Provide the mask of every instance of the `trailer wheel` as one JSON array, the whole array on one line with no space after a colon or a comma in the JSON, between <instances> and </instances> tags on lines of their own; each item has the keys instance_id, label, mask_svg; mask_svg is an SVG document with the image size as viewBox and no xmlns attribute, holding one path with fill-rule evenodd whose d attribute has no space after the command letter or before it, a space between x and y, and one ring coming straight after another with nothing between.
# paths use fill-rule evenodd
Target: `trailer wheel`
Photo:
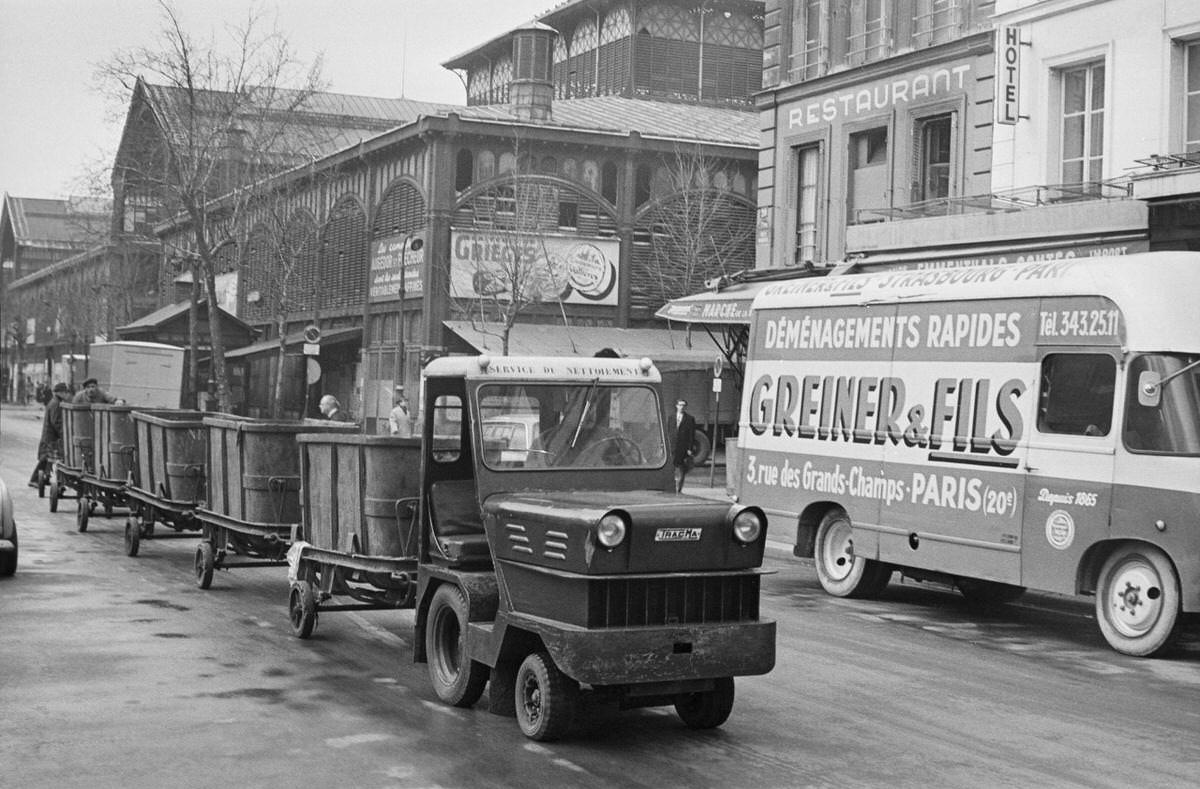
<instances>
[{"instance_id":1,"label":"trailer wheel","mask_svg":"<svg viewBox=\"0 0 1200 789\"><path fill-rule=\"evenodd\" d=\"M1026 591L1025 587L978 579L966 578L958 578L954 581L956 587L966 600L969 606L983 608L1011 603L1020 598Z\"/></svg>"},{"instance_id":2,"label":"trailer wheel","mask_svg":"<svg viewBox=\"0 0 1200 789\"><path fill-rule=\"evenodd\" d=\"M89 505L89 499L85 496L81 496L78 501L77 515L76 520L77 530L80 532L86 532L89 520L91 508Z\"/></svg>"},{"instance_id":3,"label":"trailer wheel","mask_svg":"<svg viewBox=\"0 0 1200 789\"><path fill-rule=\"evenodd\" d=\"M49 490L49 511L53 513L57 512L61 489L56 476L50 483Z\"/></svg>"},{"instance_id":4,"label":"trailer wheel","mask_svg":"<svg viewBox=\"0 0 1200 789\"><path fill-rule=\"evenodd\" d=\"M294 635L305 640L311 636L316 626L318 617L318 608L312 584L306 580L292 584L289 595L289 617Z\"/></svg>"},{"instance_id":5,"label":"trailer wheel","mask_svg":"<svg viewBox=\"0 0 1200 789\"><path fill-rule=\"evenodd\" d=\"M537 652L529 655L522 661L517 673L515 685L515 703L517 720L522 732L531 739L544 742L557 740L565 734L573 719L578 701L579 684L559 670L547 652Z\"/></svg>"},{"instance_id":6,"label":"trailer wheel","mask_svg":"<svg viewBox=\"0 0 1200 789\"><path fill-rule=\"evenodd\" d=\"M213 543L203 540L198 544L195 556L194 569L197 586L202 589L207 589L211 586L215 564L215 549Z\"/></svg>"},{"instance_id":7,"label":"trailer wheel","mask_svg":"<svg viewBox=\"0 0 1200 789\"><path fill-rule=\"evenodd\" d=\"M734 679L730 677L723 677L715 680L714 690L679 695L675 702L675 708L678 715L687 727L694 729L707 729L719 727L728 719L733 707L735 695Z\"/></svg>"},{"instance_id":8,"label":"trailer wheel","mask_svg":"<svg viewBox=\"0 0 1200 789\"><path fill-rule=\"evenodd\" d=\"M425 636L430 678L436 693L442 701L457 707L470 707L480 699L488 678L488 667L473 660L466 654L465 643L468 614L467 601L461 589L453 584L444 584L435 591L428 613Z\"/></svg>"},{"instance_id":9,"label":"trailer wheel","mask_svg":"<svg viewBox=\"0 0 1200 789\"><path fill-rule=\"evenodd\" d=\"M140 546L140 527L132 515L126 519L124 537L124 546L126 555L130 557L137 557Z\"/></svg>"},{"instance_id":10,"label":"trailer wheel","mask_svg":"<svg viewBox=\"0 0 1200 789\"><path fill-rule=\"evenodd\" d=\"M818 527L815 540L815 562L819 581L827 593L840 597L865 598L873 597L880 593L890 580L892 568L886 564L854 556L851 520L846 512L839 507L831 510L824 515Z\"/></svg>"},{"instance_id":11,"label":"trailer wheel","mask_svg":"<svg viewBox=\"0 0 1200 789\"><path fill-rule=\"evenodd\" d=\"M1113 649L1127 655L1148 657L1160 655L1172 647L1179 633L1181 617L1181 597L1178 576L1169 558L1159 549L1146 545L1127 545L1116 550L1103 564L1098 581L1095 602L1096 619L1102 634Z\"/></svg>"}]
</instances>

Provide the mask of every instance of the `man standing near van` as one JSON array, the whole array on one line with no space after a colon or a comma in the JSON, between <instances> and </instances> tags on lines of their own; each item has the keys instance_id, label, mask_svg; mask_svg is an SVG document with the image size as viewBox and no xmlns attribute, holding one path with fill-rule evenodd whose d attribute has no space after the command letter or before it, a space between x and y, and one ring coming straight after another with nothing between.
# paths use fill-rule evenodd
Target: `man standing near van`
<instances>
[{"instance_id":1,"label":"man standing near van","mask_svg":"<svg viewBox=\"0 0 1200 789\"><path fill-rule=\"evenodd\" d=\"M686 411L687 401L680 399L676 402L675 439L673 447L673 459L675 470L676 488L677 492L682 492L685 477L694 464L692 449L695 430L695 419Z\"/></svg>"}]
</instances>

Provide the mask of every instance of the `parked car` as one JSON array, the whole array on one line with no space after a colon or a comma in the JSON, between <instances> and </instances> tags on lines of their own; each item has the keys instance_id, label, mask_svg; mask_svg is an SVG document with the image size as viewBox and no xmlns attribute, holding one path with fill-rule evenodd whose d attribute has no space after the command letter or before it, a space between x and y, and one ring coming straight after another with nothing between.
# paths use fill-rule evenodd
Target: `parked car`
<instances>
[{"instance_id":1,"label":"parked car","mask_svg":"<svg viewBox=\"0 0 1200 789\"><path fill-rule=\"evenodd\" d=\"M17 530L12 499L4 482L0 478L0 577L13 575L16 571L18 555L18 547Z\"/></svg>"},{"instance_id":2,"label":"parked car","mask_svg":"<svg viewBox=\"0 0 1200 789\"><path fill-rule=\"evenodd\" d=\"M530 450L534 445L539 426L539 414L515 414L488 418L483 425L483 440L485 448L485 455L490 465L494 464L503 467L524 466Z\"/></svg>"}]
</instances>

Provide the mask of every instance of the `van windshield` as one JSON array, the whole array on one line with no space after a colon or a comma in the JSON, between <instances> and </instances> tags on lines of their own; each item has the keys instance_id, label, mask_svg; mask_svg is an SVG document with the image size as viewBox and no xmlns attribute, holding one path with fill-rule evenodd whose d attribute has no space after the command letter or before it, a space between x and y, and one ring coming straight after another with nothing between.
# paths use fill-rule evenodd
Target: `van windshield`
<instances>
[{"instance_id":1,"label":"van windshield","mask_svg":"<svg viewBox=\"0 0 1200 789\"><path fill-rule=\"evenodd\" d=\"M1161 402L1152 408L1138 404L1138 378L1143 371L1155 371L1163 378L1174 374L1200 359L1196 354L1145 354L1131 361L1126 398L1127 407L1124 428L1124 443L1129 450L1136 452L1200 455L1200 367L1194 368L1165 383L1161 390Z\"/></svg>"},{"instance_id":2,"label":"van windshield","mask_svg":"<svg viewBox=\"0 0 1200 789\"><path fill-rule=\"evenodd\" d=\"M520 383L484 385L479 392L484 464L496 470L524 469L635 468L660 468L667 458L660 408L656 392L649 387L636 385L608 385L597 382L580 382L567 384Z\"/></svg>"}]
</instances>

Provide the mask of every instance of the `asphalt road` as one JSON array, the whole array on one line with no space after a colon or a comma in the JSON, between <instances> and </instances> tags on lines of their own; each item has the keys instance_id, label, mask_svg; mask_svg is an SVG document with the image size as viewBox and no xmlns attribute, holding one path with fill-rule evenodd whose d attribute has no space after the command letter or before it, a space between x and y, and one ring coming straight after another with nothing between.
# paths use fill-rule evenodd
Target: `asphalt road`
<instances>
[{"instance_id":1,"label":"asphalt road","mask_svg":"<svg viewBox=\"0 0 1200 789\"><path fill-rule=\"evenodd\" d=\"M26 485L40 425L34 410L0 407L0 472L15 495L21 538L20 565L14 578L0 580L0 787L654 787L1191 787L1200 769L1200 640L1190 632L1177 656L1155 661L1118 656L1102 642L1087 602L1039 595L987 614L969 611L958 596L940 590L894 583L878 601L845 601L823 595L810 566L773 550L762 611L778 622L778 667L765 677L739 679L733 716L719 731L689 732L669 709L622 712L589 704L565 742L544 745L525 740L512 719L446 707L435 698L423 665L411 662L412 612L324 612L312 640L293 638L287 621L285 568L219 571L209 591L197 589L191 573L196 537L144 541L138 558L122 552L123 515L93 518L83 534L75 529L75 501L63 501L56 515Z\"/></svg>"}]
</instances>

